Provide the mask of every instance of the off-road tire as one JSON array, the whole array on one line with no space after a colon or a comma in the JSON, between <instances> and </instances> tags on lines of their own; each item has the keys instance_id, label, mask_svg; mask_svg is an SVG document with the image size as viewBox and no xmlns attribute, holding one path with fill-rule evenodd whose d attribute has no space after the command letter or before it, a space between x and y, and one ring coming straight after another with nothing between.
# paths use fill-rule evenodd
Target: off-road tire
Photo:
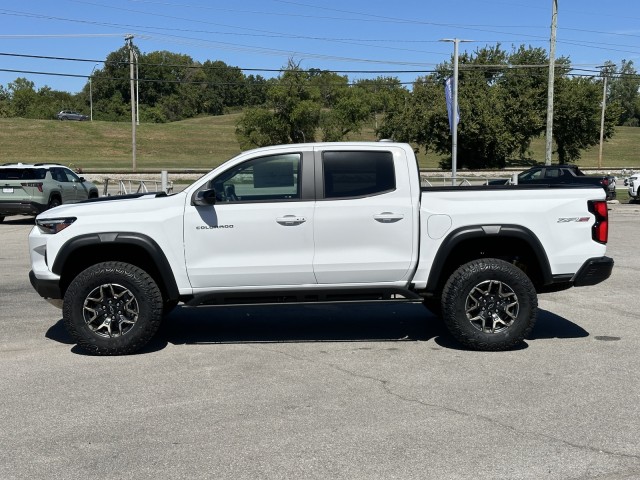
<instances>
[{"instance_id":1,"label":"off-road tire","mask_svg":"<svg viewBox=\"0 0 640 480\"><path fill-rule=\"evenodd\" d=\"M496 351L512 349L520 344L534 327L537 316L537 294L531 281L524 272L515 266L502 260L488 258L472 261L459 267L448 280L443 291L443 320L450 333L461 343L471 349L485 351Z\"/></svg>"},{"instance_id":2,"label":"off-road tire","mask_svg":"<svg viewBox=\"0 0 640 480\"><path fill-rule=\"evenodd\" d=\"M104 262L92 266L83 271L71 282L64 296L63 311L63 319L65 326L72 337L83 350L96 355L120 355L133 353L144 347L159 329L163 313L163 300L160 290L152 277L139 267L123 262Z\"/></svg>"}]
</instances>

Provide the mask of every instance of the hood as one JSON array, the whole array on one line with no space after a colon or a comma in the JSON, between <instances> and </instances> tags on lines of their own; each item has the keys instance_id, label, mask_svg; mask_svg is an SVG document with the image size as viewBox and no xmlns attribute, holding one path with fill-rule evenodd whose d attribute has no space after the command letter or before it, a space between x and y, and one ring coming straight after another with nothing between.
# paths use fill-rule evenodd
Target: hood
<instances>
[{"instance_id":1,"label":"hood","mask_svg":"<svg viewBox=\"0 0 640 480\"><path fill-rule=\"evenodd\" d=\"M141 193L102 197L71 204L65 204L41 213L37 218L41 219L77 216L133 213L154 211L162 207L157 203L162 202L166 205L166 202L173 198L182 196L180 193L169 196L163 192L154 192L152 193Z\"/></svg>"}]
</instances>

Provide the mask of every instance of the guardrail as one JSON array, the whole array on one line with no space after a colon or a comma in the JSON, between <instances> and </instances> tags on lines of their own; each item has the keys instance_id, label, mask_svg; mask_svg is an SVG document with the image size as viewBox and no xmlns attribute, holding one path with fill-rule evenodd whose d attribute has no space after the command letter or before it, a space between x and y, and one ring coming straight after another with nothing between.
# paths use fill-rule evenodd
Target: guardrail
<instances>
[{"instance_id":1,"label":"guardrail","mask_svg":"<svg viewBox=\"0 0 640 480\"><path fill-rule=\"evenodd\" d=\"M457 176L455 184L452 184L452 177L447 175L439 176L429 176L421 175L421 187L448 187L452 186L461 187L470 186L487 185L490 181L494 184L508 184L512 183L512 177L480 177L476 176L472 177L463 177Z\"/></svg>"},{"instance_id":2,"label":"guardrail","mask_svg":"<svg viewBox=\"0 0 640 480\"><path fill-rule=\"evenodd\" d=\"M133 193L144 193L165 191L168 194L173 193L174 186L172 181L142 180L120 179L116 179L104 178L103 196L111 196L112 194L109 189L116 189L115 195L125 195Z\"/></svg>"}]
</instances>

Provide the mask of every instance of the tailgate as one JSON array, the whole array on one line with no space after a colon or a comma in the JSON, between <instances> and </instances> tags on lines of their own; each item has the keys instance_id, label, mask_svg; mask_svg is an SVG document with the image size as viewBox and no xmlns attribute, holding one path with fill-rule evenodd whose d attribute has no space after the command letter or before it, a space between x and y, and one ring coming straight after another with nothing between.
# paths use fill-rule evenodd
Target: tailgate
<instances>
[{"instance_id":1,"label":"tailgate","mask_svg":"<svg viewBox=\"0 0 640 480\"><path fill-rule=\"evenodd\" d=\"M0 201L20 201L29 200L42 192L42 182L34 180L0 180Z\"/></svg>"}]
</instances>

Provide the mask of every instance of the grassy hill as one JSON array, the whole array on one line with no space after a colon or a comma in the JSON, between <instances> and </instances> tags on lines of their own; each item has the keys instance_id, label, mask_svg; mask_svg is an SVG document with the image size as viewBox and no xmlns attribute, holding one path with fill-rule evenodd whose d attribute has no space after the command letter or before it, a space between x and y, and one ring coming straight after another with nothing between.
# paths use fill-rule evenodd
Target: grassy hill
<instances>
[{"instance_id":1,"label":"grassy hill","mask_svg":"<svg viewBox=\"0 0 640 480\"><path fill-rule=\"evenodd\" d=\"M13 162L39 162L52 161L85 169L116 170L130 170L132 165L132 129L130 123L108 122L63 122L55 120L0 119L0 163ZM138 169L211 168L241 151L234 133L239 113L217 117L205 117L165 124L140 124L136 129L136 157Z\"/></svg>"},{"instance_id":2,"label":"grassy hill","mask_svg":"<svg viewBox=\"0 0 640 480\"><path fill-rule=\"evenodd\" d=\"M100 122L62 122L55 120L0 119L0 163L15 162L39 162L52 161L85 169L109 171L130 170L132 163L131 123ZM214 117L204 117L166 124L142 124L137 127L137 170L180 169L208 169L232 157L241 150L235 136L235 126L241 114L237 113ZM614 138L604 144L603 169L630 168L640 168L640 128L618 127ZM598 146L584 153L579 165L586 167L596 167L598 162ZM422 168L437 168L440 156L421 154L419 160ZM534 140L532 147L532 157L540 161L544 160L544 138ZM350 140L376 140L373 127L370 127Z\"/></svg>"}]
</instances>

